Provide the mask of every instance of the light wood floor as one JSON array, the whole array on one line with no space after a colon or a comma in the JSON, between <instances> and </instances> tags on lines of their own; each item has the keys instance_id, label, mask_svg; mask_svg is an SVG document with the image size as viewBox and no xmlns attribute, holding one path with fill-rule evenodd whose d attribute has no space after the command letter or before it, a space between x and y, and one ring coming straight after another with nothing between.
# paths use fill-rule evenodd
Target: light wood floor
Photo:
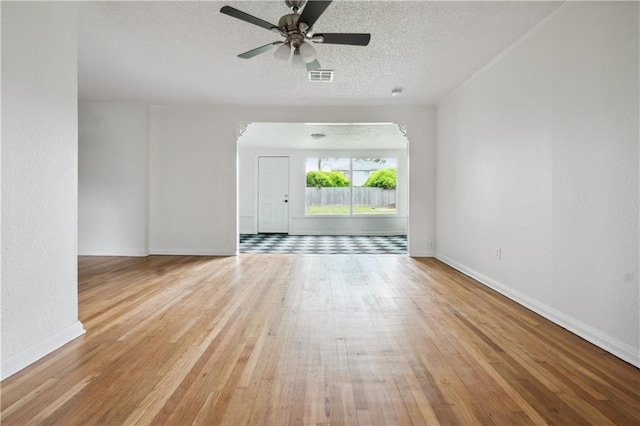
<instances>
[{"instance_id":1,"label":"light wood floor","mask_svg":"<svg viewBox=\"0 0 640 426\"><path fill-rule=\"evenodd\" d=\"M434 260L394 256L243 255L225 258L155 256L147 258L80 258L79 309L88 333L2 383L2 424L204 424L429 424L597 424L640 424L640 371Z\"/></svg>"}]
</instances>

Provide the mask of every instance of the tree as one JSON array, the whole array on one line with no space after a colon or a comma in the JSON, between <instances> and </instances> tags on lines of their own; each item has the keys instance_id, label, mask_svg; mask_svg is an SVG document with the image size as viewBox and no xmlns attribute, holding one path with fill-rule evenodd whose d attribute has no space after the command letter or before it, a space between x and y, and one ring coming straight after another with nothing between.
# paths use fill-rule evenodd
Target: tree
<instances>
[{"instance_id":1,"label":"tree","mask_svg":"<svg viewBox=\"0 0 640 426\"><path fill-rule=\"evenodd\" d=\"M386 168L384 169L380 169L374 172L370 175L366 181L363 186L366 187L377 187L385 189L396 189L396 179L397 177L395 168Z\"/></svg>"}]
</instances>

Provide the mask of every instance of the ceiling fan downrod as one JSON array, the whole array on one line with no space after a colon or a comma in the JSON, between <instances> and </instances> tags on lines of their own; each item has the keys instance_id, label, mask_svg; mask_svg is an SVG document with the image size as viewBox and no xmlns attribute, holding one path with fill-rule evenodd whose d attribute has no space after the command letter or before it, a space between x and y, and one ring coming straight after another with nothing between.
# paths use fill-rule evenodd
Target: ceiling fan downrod
<instances>
[{"instance_id":1,"label":"ceiling fan downrod","mask_svg":"<svg viewBox=\"0 0 640 426\"><path fill-rule=\"evenodd\" d=\"M296 13L301 9L305 2L305 0L285 0L285 3L287 6L292 12L292 13Z\"/></svg>"}]
</instances>

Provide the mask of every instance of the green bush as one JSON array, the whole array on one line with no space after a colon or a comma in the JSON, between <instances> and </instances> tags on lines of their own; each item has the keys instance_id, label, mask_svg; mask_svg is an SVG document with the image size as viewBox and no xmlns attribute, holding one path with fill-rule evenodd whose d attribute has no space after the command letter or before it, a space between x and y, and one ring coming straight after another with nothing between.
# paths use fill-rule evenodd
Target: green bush
<instances>
[{"instance_id":1,"label":"green bush","mask_svg":"<svg viewBox=\"0 0 640 426\"><path fill-rule=\"evenodd\" d=\"M333 171L329 172L325 172L328 176L331 183L333 187L349 187L350 183L346 176L341 172L337 171Z\"/></svg>"},{"instance_id":2,"label":"green bush","mask_svg":"<svg viewBox=\"0 0 640 426\"><path fill-rule=\"evenodd\" d=\"M311 171L306 174L306 186L309 187L321 187L323 182L318 182L322 180L320 179L325 179L323 175L320 175L320 173L316 171Z\"/></svg>"},{"instance_id":3,"label":"green bush","mask_svg":"<svg viewBox=\"0 0 640 426\"><path fill-rule=\"evenodd\" d=\"M306 187L349 187L349 181L344 174L338 171L322 172L324 171L309 171L306 176Z\"/></svg>"},{"instance_id":4,"label":"green bush","mask_svg":"<svg viewBox=\"0 0 640 426\"><path fill-rule=\"evenodd\" d=\"M396 170L393 168L386 168L384 169L380 169L372 173L364 184L363 187L377 187L385 189L396 189Z\"/></svg>"}]
</instances>

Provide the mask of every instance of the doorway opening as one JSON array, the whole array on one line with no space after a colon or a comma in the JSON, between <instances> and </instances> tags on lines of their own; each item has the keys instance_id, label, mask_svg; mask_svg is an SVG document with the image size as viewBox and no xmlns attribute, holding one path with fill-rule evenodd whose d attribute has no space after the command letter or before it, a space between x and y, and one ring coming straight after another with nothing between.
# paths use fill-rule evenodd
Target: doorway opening
<instances>
[{"instance_id":1,"label":"doorway opening","mask_svg":"<svg viewBox=\"0 0 640 426\"><path fill-rule=\"evenodd\" d=\"M409 188L408 179L408 141L403 130L394 123L256 123L248 124L238 139L238 199L239 253L253 252L348 253L380 253L407 254Z\"/></svg>"}]
</instances>

